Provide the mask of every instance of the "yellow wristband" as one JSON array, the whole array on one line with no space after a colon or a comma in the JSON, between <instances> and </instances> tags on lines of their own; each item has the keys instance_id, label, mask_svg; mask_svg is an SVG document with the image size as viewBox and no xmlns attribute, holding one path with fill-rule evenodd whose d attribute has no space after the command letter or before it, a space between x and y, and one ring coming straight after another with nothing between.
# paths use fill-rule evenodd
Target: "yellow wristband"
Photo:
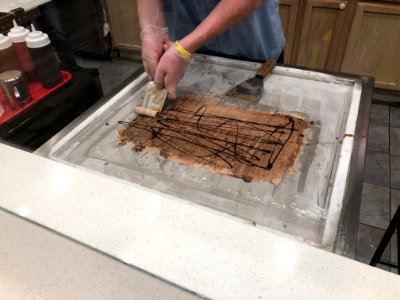
<instances>
[{"instance_id":1,"label":"yellow wristband","mask_svg":"<svg viewBox=\"0 0 400 300\"><path fill-rule=\"evenodd\" d=\"M192 54L185 49L179 42L179 40L176 40L174 44L175 49L181 54L182 54L183 57L187 59L191 59L193 55L194 54Z\"/></svg>"}]
</instances>

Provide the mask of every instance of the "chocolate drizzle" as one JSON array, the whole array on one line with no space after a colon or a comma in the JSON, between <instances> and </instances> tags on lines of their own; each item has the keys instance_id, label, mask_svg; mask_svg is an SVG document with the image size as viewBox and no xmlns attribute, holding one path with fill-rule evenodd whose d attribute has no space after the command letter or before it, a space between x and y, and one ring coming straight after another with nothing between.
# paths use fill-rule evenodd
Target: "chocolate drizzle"
<instances>
[{"instance_id":1,"label":"chocolate drizzle","mask_svg":"<svg viewBox=\"0 0 400 300\"><path fill-rule=\"evenodd\" d=\"M304 127L295 126L305 121L289 116L274 115L258 112L241 110L231 107L223 107L211 102L203 102L192 100L184 100L184 102L171 107L160 114L155 118L140 116L135 120L125 125L120 132L123 141L133 141L135 151L149 150L160 154L166 157L205 166L219 173L227 174L251 180L258 177L256 173L272 171L284 152L295 135L297 140L301 138Z\"/></svg>"}]
</instances>

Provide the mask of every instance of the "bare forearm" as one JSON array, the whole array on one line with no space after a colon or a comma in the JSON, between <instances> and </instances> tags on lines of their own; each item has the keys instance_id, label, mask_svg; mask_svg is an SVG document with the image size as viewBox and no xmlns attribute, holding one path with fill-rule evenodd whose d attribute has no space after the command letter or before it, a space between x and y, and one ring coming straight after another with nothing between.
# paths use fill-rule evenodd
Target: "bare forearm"
<instances>
[{"instance_id":1,"label":"bare forearm","mask_svg":"<svg viewBox=\"0 0 400 300\"><path fill-rule=\"evenodd\" d=\"M193 53L204 44L206 43L242 20L257 9L266 0L221 0L220 2L206 19L191 33L181 40L182 46L190 52Z\"/></svg>"},{"instance_id":2,"label":"bare forearm","mask_svg":"<svg viewBox=\"0 0 400 300\"><path fill-rule=\"evenodd\" d=\"M152 25L160 27L165 27L165 22L163 13L161 0L137 0L137 9L139 18L139 22L142 29L149 25Z\"/></svg>"}]
</instances>

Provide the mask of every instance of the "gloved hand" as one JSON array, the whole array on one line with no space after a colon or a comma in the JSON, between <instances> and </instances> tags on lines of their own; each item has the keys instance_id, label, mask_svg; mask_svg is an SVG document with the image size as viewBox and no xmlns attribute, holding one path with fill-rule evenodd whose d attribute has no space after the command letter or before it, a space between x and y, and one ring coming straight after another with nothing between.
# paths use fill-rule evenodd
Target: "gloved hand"
<instances>
[{"instance_id":1,"label":"gloved hand","mask_svg":"<svg viewBox=\"0 0 400 300\"><path fill-rule=\"evenodd\" d=\"M185 58L171 45L166 51L162 56L158 64L154 80L156 84L160 86L164 86L167 90L170 98L175 99L177 95L176 94L176 88L178 84L183 77L185 73L189 60Z\"/></svg>"},{"instance_id":2,"label":"gloved hand","mask_svg":"<svg viewBox=\"0 0 400 300\"><path fill-rule=\"evenodd\" d=\"M168 49L172 44L172 43L168 35L168 29L160 27L153 25L149 25L144 28L140 34L140 37L142 41L142 58L144 67L150 81L154 80L155 75L157 66L159 62L161 56L163 55L164 49Z\"/></svg>"}]
</instances>

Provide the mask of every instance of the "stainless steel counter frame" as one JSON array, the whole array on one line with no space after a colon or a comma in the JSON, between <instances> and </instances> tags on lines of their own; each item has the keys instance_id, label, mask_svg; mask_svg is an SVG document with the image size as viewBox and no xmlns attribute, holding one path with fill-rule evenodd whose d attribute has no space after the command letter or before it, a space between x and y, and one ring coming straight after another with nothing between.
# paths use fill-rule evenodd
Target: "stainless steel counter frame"
<instances>
[{"instance_id":1,"label":"stainless steel counter frame","mask_svg":"<svg viewBox=\"0 0 400 300\"><path fill-rule=\"evenodd\" d=\"M362 190L364 174L364 169L369 125L373 90L374 78L366 76L361 76L339 73L330 73L339 76L360 79L362 82L362 89L361 100L355 134L353 148L350 165L349 182L343 202L342 212L334 245L333 252L350 258L355 259L356 241L360 211Z\"/></svg>"},{"instance_id":2,"label":"stainless steel counter frame","mask_svg":"<svg viewBox=\"0 0 400 300\"><path fill-rule=\"evenodd\" d=\"M373 83L373 78L340 73L326 73L346 78L360 80L362 83L362 92L359 112L354 139L354 145L351 158L348 186L347 185L338 231L334 245L333 252L350 258L354 258L359 215L360 208L364 165L367 140ZM48 157L51 149L56 143L96 110L109 100L117 92L138 76L143 73L143 69L140 69L131 76L95 105L89 109L40 148L35 153L42 156ZM320 70L310 70L320 72Z\"/></svg>"}]
</instances>

